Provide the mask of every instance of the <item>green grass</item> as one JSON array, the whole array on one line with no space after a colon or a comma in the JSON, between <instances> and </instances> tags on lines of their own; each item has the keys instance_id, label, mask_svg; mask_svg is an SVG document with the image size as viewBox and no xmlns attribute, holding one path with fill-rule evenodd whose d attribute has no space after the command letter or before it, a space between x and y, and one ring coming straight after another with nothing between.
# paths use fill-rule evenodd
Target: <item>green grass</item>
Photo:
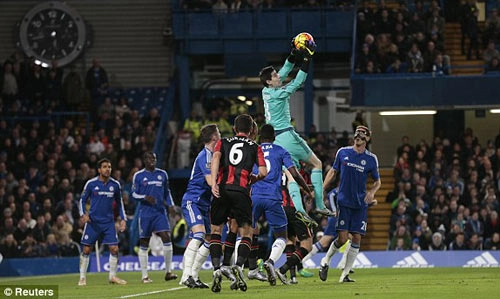
<instances>
[{"instance_id":1,"label":"green grass","mask_svg":"<svg viewBox=\"0 0 500 299\"><path fill-rule=\"evenodd\" d=\"M229 284L224 281L221 293L215 294L208 289L189 289L179 286L177 281L163 282L163 273L158 271L150 272L150 277L155 281L151 284L146 285L140 284L140 272L119 273L119 277L127 280L128 284L124 286L109 285L107 281L107 273L89 274L86 287L76 286L80 275L76 274L48 276L9 278L0 278L0 285L4 286L19 285L59 285L59 298L114 298L158 291L157 293L146 294L131 298L173 298L177 299L186 298L228 298L291 299L350 298L354 297L373 298L424 298L466 298L470 299L497 298L500 293L500 268L438 268L416 269L382 269L356 269L356 273L350 276L358 282L345 284L338 284L339 270L330 269L329 277L326 282L322 282L317 275L318 270L314 270L315 276L311 278L299 278L299 284L286 286L281 284L271 288L268 283L253 281L248 282L248 288L247 292L229 290ZM210 284L212 271L204 271L200 274L202 280Z\"/></svg>"}]
</instances>

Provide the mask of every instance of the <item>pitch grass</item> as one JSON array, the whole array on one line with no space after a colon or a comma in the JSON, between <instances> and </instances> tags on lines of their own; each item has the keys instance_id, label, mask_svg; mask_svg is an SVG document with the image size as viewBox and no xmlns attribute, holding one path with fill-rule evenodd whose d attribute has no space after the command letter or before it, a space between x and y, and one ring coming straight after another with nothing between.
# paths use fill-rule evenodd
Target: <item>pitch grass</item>
<instances>
[{"instance_id":1,"label":"pitch grass","mask_svg":"<svg viewBox=\"0 0 500 299\"><path fill-rule=\"evenodd\" d=\"M247 292L229 290L229 285L224 279L221 293L216 294L207 289L189 289L178 285L178 280L166 282L163 279L164 273L157 271L149 273L154 283L145 285L140 283L140 272L119 273L119 277L127 280L128 284L124 286L108 284L107 273L89 274L86 287L78 287L79 274L14 278L0 278L0 285L52 285L57 284L59 288L59 298L89 298L93 299L104 298L173 298L177 299L186 298L226 298L293 299L348 298L418 298L422 299L437 298L465 298L469 299L498 298L500 291L500 268L438 268L416 269L394 269L383 268L379 269L356 269L356 273L350 276L357 282L340 284L337 282L340 274L339 270L331 269L327 282L322 282L319 278L317 269L313 270L315 276L311 278L305 278L299 277L299 284L286 286L279 284L272 288L267 282L249 281ZM211 284L211 271L202 271L201 280Z\"/></svg>"}]
</instances>

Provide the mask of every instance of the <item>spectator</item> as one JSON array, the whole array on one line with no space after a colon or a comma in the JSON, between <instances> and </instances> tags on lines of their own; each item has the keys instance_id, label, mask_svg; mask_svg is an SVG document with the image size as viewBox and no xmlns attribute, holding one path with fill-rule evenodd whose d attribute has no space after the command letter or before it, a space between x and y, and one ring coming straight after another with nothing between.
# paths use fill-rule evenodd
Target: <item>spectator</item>
<instances>
[{"instance_id":1,"label":"spectator","mask_svg":"<svg viewBox=\"0 0 500 299\"><path fill-rule=\"evenodd\" d=\"M60 244L64 243L63 242L64 236L65 234L70 235L73 229L73 228L69 222L65 221L64 216L60 215L56 217L56 222L52 227L52 231L56 237L57 242Z\"/></svg>"},{"instance_id":2,"label":"spectator","mask_svg":"<svg viewBox=\"0 0 500 299\"><path fill-rule=\"evenodd\" d=\"M497 8L493 8L492 10L491 8L491 14L487 19L485 23L485 29L483 36L483 40L484 42L488 41L492 41L494 42L499 40L500 28L500 17L498 14L498 10Z\"/></svg>"},{"instance_id":3,"label":"spectator","mask_svg":"<svg viewBox=\"0 0 500 299\"><path fill-rule=\"evenodd\" d=\"M467 34L470 40L467 55L467 59L471 61L471 56L473 51L475 51L476 55L476 59L478 60L480 59L479 50L479 31L478 18L479 10L475 9L469 18L467 24Z\"/></svg>"},{"instance_id":4,"label":"spectator","mask_svg":"<svg viewBox=\"0 0 500 299\"><path fill-rule=\"evenodd\" d=\"M14 233L14 236L17 241L21 242L25 240L27 236L27 235L32 233L25 219L21 218L23 219L20 219L17 225L17 227Z\"/></svg>"},{"instance_id":5,"label":"spectator","mask_svg":"<svg viewBox=\"0 0 500 299\"><path fill-rule=\"evenodd\" d=\"M393 60L395 61L390 65L389 65L386 71L386 73L405 73L407 72L406 65L405 63L401 63L401 62L398 57L397 59Z\"/></svg>"},{"instance_id":6,"label":"spectator","mask_svg":"<svg viewBox=\"0 0 500 299\"><path fill-rule=\"evenodd\" d=\"M21 257L34 257L41 256L41 248L37 243L32 234L31 233L27 235L25 240L21 242L21 246L20 251L21 253Z\"/></svg>"},{"instance_id":7,"label":"spectator","mask_svg":"<svg viewBox=\"0 0 500 299\"><path fill-rule=\"evenodd\" d=\"M37 102L35 101L40 101L43 103L45 100L46 84L44 76L42 74L42 70L40 65L34 64L33 63L31 71L28 75L25 90L26 97L32 101Z\"/></svg>"},{"instance_id":8,"label":"spectator","mask_svg":"<svg viewBox=\"0 0 500 299\"><path fill-rule=\"evenodd\" d=\"M483 52L483 58L486 65L489 65L491 62L493 58L499 58L500 54L498 50L496 48L494 40L490 40L488 43L487 47Z\"/></svg>"},{"instance_id":9,"label":"spectator","mask_svg":"<svg viewBox=\"0 0 500 299\"><path fill-rule=\"evenodd\" d=\"M236 13L242 11L244 11L250 9L250 7L247 2L246 0L234 0L230 2L229 7L229 11L232 13Z\"/></svg>"},{"instance_id":10,"label":"spectator","mask_svg":"<svg viewBox=\"0 0 500 299\"><path fill-rule=\"evenodd\" d=\"M19 91L16 79L13 73L13 67L12 63L8 62L6 62L3 67L3 84L1 90L2 97L5 99L8 104L13 102Z\"/></svg>"},{"instance_id":11,"label":"spectator","mask_svg":"<svg viewBox=\"0 0 500 299\"><path fill-rule=\"evenodd\" d=\"M47 236L52 233L50 226L45 222L45 218L43 214L41 214L37 216L37 224L33 230L32 229L34 239L38 242L41 243L45 243L47 239Z\"/></svg>"},{"instance_id":12,"label":"spectator","mask_svg":"<svg viewBox=\"0 0 500 299\"><path fill-rule=\"evenodd\" d=\"M373 27L372 23L366 16L365 12L360 11L357 15L357 30L356 34L357 38L357 43L358 45L364 42L363 40L367 34L374 33L373 31Z\"/></svg>"},{"instance_id":13,"label":"spectator","mask_svg":"<svg viewBox=\"0 0 500 299\"><path fill-rule=\"evenodd\" d=\"M15 258L19 257L20 250L20 246L18 246L18 243L14 237L12 233L8 233L4 238L0 240L0 252L4 258Z\"/></svg>"},{"instance_id":14,"label":"spectator","mask_svg":"<svg viewBox=\"0 0 500 299\"><path fill-rule=\"evenodd\" d=\"M224 0L216 0L214 4L212 6L212 11L213 13L218 15L221 14L226 14L228 11L228 7Z\"/></svg>"},{"instance_id":15,"label":"spectator","mask_svg":"<svg viewBox=\"0 0 500 299\"><path fill-rule=\"evenodd\" d=\"M407 230L407 226L402 225L400 226L399 226L395 234L391 239L389 249L392 250L409 250L411 247L412 240L410 235Z\"/></svg>"},{"instance_id":16,"label":"spectator","mask_svg":"<svg viewBox=\"0 0 500 299\"><path fill-rule=\"evenodd\" d=\"M500 250L500 233L498 232L494 232L491 238L486 239L484 249L487 250Z\"/></svg>"},{"instance_id":17,"label":"spectator","mask_svg":"<svg viewBox=\"0 0 500 299\"><path fill-rule=\"evenodd\" d=\"M482 242L480 237L477 233L473 233L470 237L467 243L467 246L469 250L482 250Z\"/></svg>"},{"instance_id":18,"label":"spectator","mask_svg":"<svg viewBox=\"0 0 500 299\"><path fill-rule=\"evenodd\" d=\"M188 132L190 133L192 138L193 144L197 144L200 133L200 130L202 126L202 121L198 113L194 108L191 112L190 117L186 118L184 122L183 129L183 131Z\"/></svg>"},{"instance_id":19,"label":"spectator","mask_svg":"<svg viewBox=\"0 0 500 299\"><path fill-rule=\"evenodd\" d=\"M91 139L90 143L87 145L89 153L95 154L99 156L103 151L104 153L105 148L104 144L101 142L100 138L96 133Z\"/></svg>"},{"instance_id":20,"label":"spectator","mask_svg":"<svg viewBox=\"0 0 500 299\"><path fill-rule=\"evenodd\" d=\"M496 57L493 57L490 62L487 66L485 70L485 73L498 73L500 70L500 65L499 60L500 58Z\"/></svg>"},{"instance_id":21,"label":"spectator","mask_svg":"<svg viewBox=\"0 0 500 299\"><path fill-rule=\"evenodd\" d=\"M376 33L379 34L391 34L393 30L394 26L393 22L390 18L389 13L387 9L384 8L380 10L380 15L376 18L375 22L376 24Z\"/></svg>"},{"instance_id":22,"label":"spectator","mask_svg":"<svg viewBox=\"0 0 500 299\"><path fill-rule=\"evenodd\" d=\"M434 71L433 69L433 65L436 64L436 57L440 54L442 54L435 48L435 46L434 42L430 41L427 44L427 45L426 49L423 54L424 65L423 72L429 72ZM441 65L442 63L442 56L441 58Z\"/></svg>"},{"instance_id":23,"label":"spectator","mask_svg":"<svg viewBox=\"0 0 500 299\"><path fill-rule=\"evenodd\" d=\"M61 256L65 257L72 256L78 256L79 254L79 245L71 240L68 233L66 232L65 232L61 234L61 239L56 243L59 245L60 251ZM125 244L121 243L122 245L126 246Z\"/></svg>"},{"instance_id":24,"label":"spectator","mask_svg":"<svg viewBox=\"0 0 500 299\"><path fill-rule=\"evenodd\" d=\"M427 30L426 31L428 35L435 32L440 35L442 36L444 32L444 28L445 22L444 18L440 16L439 12L439 8L436 8L432 10L432 15L428 18L426 26ZM438 3L434 1L433 1L433 3Z\"/></svg>"},{"instance_id":25,"label":"spectator","mask_svg":"<svg viewBox=\"0 0 500 299\"><path fill-rule=\"evenodd\" d=\"M83 83L81 77L74 66L70 66L70 71L64 79L62 87L63 96L69 109L73 110L77 110L84 97L83 93L84 89Z\"/></svg>"},{"instance_id":26,"label":"spectator","mask_svg":"<svg viewBox=\"0 0 500 299\"><path fill-rule=\"evenodd\" d=\"M408 25L407 30L407 34L411 35L409 36L413 36L415 35L419 32L424 32L426 27L425 23L421 18L418 13L419 12L414 12L412 15L410 23Z\"/></svg>"},{"instance_id":27,"label":"spectator","mask_svg":"<svg viewBox=\"0 0 500 299\"><path fill-rule=\"evenodd\" d=\"M475 234L479 236L477 237L482 237L484 233L484 227L483 223L479 220L479 213L475 210L472 214L470 219L466 222L464 232L465 232L465 236L467 240L470 240L473 234Z\"/></svg>"},{"instance_id":28,"label":"spectator","mask_svg":"<svg viewBox=\"0 0 500 299\"><path fill-rule=\"evenodd\" d=\"M423 71L423 67L424 61L422 57L422 55L416 43L413 43L409 52L408 55L407 62L408 60L408 72L413 73L420 73Z\"/></svg>"},{"instance_id":29,"label":"spectator","mask_svg":"<svg viewBox=\"0 0 500 299\"><path fill-rule=\"evenodd\" d=\"M47 235L45 246L45 256L52 257L56 257L60 256L60 250L59 246L56 241L55 235L51 233L52 234Z\"/></svg>"},{"instance_id":30,"label":"spectator","mask_svg":"<svg viewBox=\"0 0 500 299\"><path fill-rule=\"evenodd\" d=\"M449 250L468 250L468 248L465 243L465 237L463 233L461 232L455 236L455 240L449 245Z\"/></svg>"},{"instance_id":31,"label":"spectator","mask_svg":"<svg viewBox=\"0 0 500 299\"><path fill-rule=\"evenodd\" d=\"M374 54L370 53L370 50L368 44L364 43L362 46L361 53L359 53L356 59L356 63L355 70L356 73L364 73L366 70L368 62L372 61L373 62L377 61L376 60L376 56Z\"/></svg>"},{"instance_id":32,"label":"spectator","mask_svg":"<svg viewBox=\"0 0 500 299\"><path fill-rule=\"evenodd\" d=\"M438 232L435 232L432 236L432 241L429 247L429 250L432 251L444 251L446 250L446 246L444 242L442 234Z\"/></svg>"},{"instance_id":33,"label":"spectator","mask_svg":"<svg viewBox=\"0 0 500 299\"><path fill-rule=\"evenodd\" d=\"M85 87L89 93L93 101L94 111L97 109L105 96L107 96L109 86L107 73L95 57L92 61L92 66L87 72L85 80Z\"/></svg>"}]
</instances>

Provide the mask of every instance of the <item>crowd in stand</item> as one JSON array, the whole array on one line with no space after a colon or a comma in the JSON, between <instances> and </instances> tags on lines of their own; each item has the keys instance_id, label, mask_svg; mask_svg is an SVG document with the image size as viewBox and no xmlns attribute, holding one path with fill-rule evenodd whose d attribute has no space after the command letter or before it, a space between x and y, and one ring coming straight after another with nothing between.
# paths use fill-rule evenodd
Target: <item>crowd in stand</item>
<instances>
[{"instance_id":1,"label":"crowd in stand","mask_svg":"<svg viewBox=\"0 0 500 299\"><path fill-rule=\"evenodd\" d=\"M97 175L96 164L99 159L105 157L112 161L113 171L112 176L122 184L123 194L127 215L134 216L135 202L129 199L132 177L135 172L143 167L141 157L144 152L153 148L155 134L160 118L158 110L154 107L144 116L127 106L127 101L123 100L118 104L113 103L108 96L108 82L106 72L95 59L83 82L79 73L72 69L64 76L66 70L55 66L43 68L18 52L4 62L0 70L0 85L2 92L0 98L0 212L0 251L4 258L18 257L78 255L81 236L84 223L80 221L77 203L85 182ZM76 110L82 103L91 114L89 126L80 123L82 119L69 115L51 116L51 112ZM128 242L129 232L119 233L121 253L127 253L129 249Z\"/></svg>"},{"instance_id":2,"label":"crowd in stand","mask_svg":"<svg viewBox=\"0 0 500 299\"><path fill-rule=\"evenodd\" d=\"M480 144L469 127L460 139L455 141L444 138L435 137L431 145L423 140L414 147L407 136L403 136L401 145L397 150L398 158L393 172L396 179L395 190L387 195L387 201L392 203L393 211L390 222L389 250L500 250L500 221L498 217L500 206L498 199L500 183L500 133L494 141L489 140L483 148Z\"/></svg>"},{"instance_id":3,"label":"crowd in stand","mask_svg":"<svg viewBox=\"0 0 500 299\"><path fill-rule=\"evenodd\" d=\"M357 12L357 48L359 52L356 57L355 72L365 74L388 73L428 73L432 72L436 75L448 75L450 71L450 64L449 57L445 55L444 42L444 28L445 20L442 15L442 11L437 0L433 0L429 6L425 9L422 1L415 1L414 7L410 10L404 2L400 2L397 8L389 9L384 1L380 0L376 10L372 10L371 1L363 1Z\"/></svg>"}]
</instances>

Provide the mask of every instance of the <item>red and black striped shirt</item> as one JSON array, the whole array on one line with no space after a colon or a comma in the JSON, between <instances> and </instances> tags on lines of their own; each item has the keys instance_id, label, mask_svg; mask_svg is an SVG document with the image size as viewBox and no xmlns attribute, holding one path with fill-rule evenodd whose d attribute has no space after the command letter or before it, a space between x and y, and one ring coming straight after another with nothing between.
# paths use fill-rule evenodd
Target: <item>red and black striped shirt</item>
<instances>
[{"instance_id":1,"label":"red and black striped shirt","mask_svg":"<svg viewBox=\"0 0 500 299\"><path fill-rule=\"evenodd\" d=\"M282 174L281 186L283 202L282 205L284 207L289 207L294 208L294 204L288 189L288 179L284 171Z\"/></svg>"},{"instance_id":2,"label":"red and black striped shirt","mask_svg":"<svg viewBox=\"0 0 500 299\"><path fill-rule=\"evenodd\" d=\"M215 145L214 153L218 151L221 152L221 158L217 182L221 187L223 186L227 189L249 192L250 174L251 176L254 164L261 166L266 166L263 153L259 145L254 141L243 135L237 135L229 138L223 138Z\"/></svg>"}]
</instances>

